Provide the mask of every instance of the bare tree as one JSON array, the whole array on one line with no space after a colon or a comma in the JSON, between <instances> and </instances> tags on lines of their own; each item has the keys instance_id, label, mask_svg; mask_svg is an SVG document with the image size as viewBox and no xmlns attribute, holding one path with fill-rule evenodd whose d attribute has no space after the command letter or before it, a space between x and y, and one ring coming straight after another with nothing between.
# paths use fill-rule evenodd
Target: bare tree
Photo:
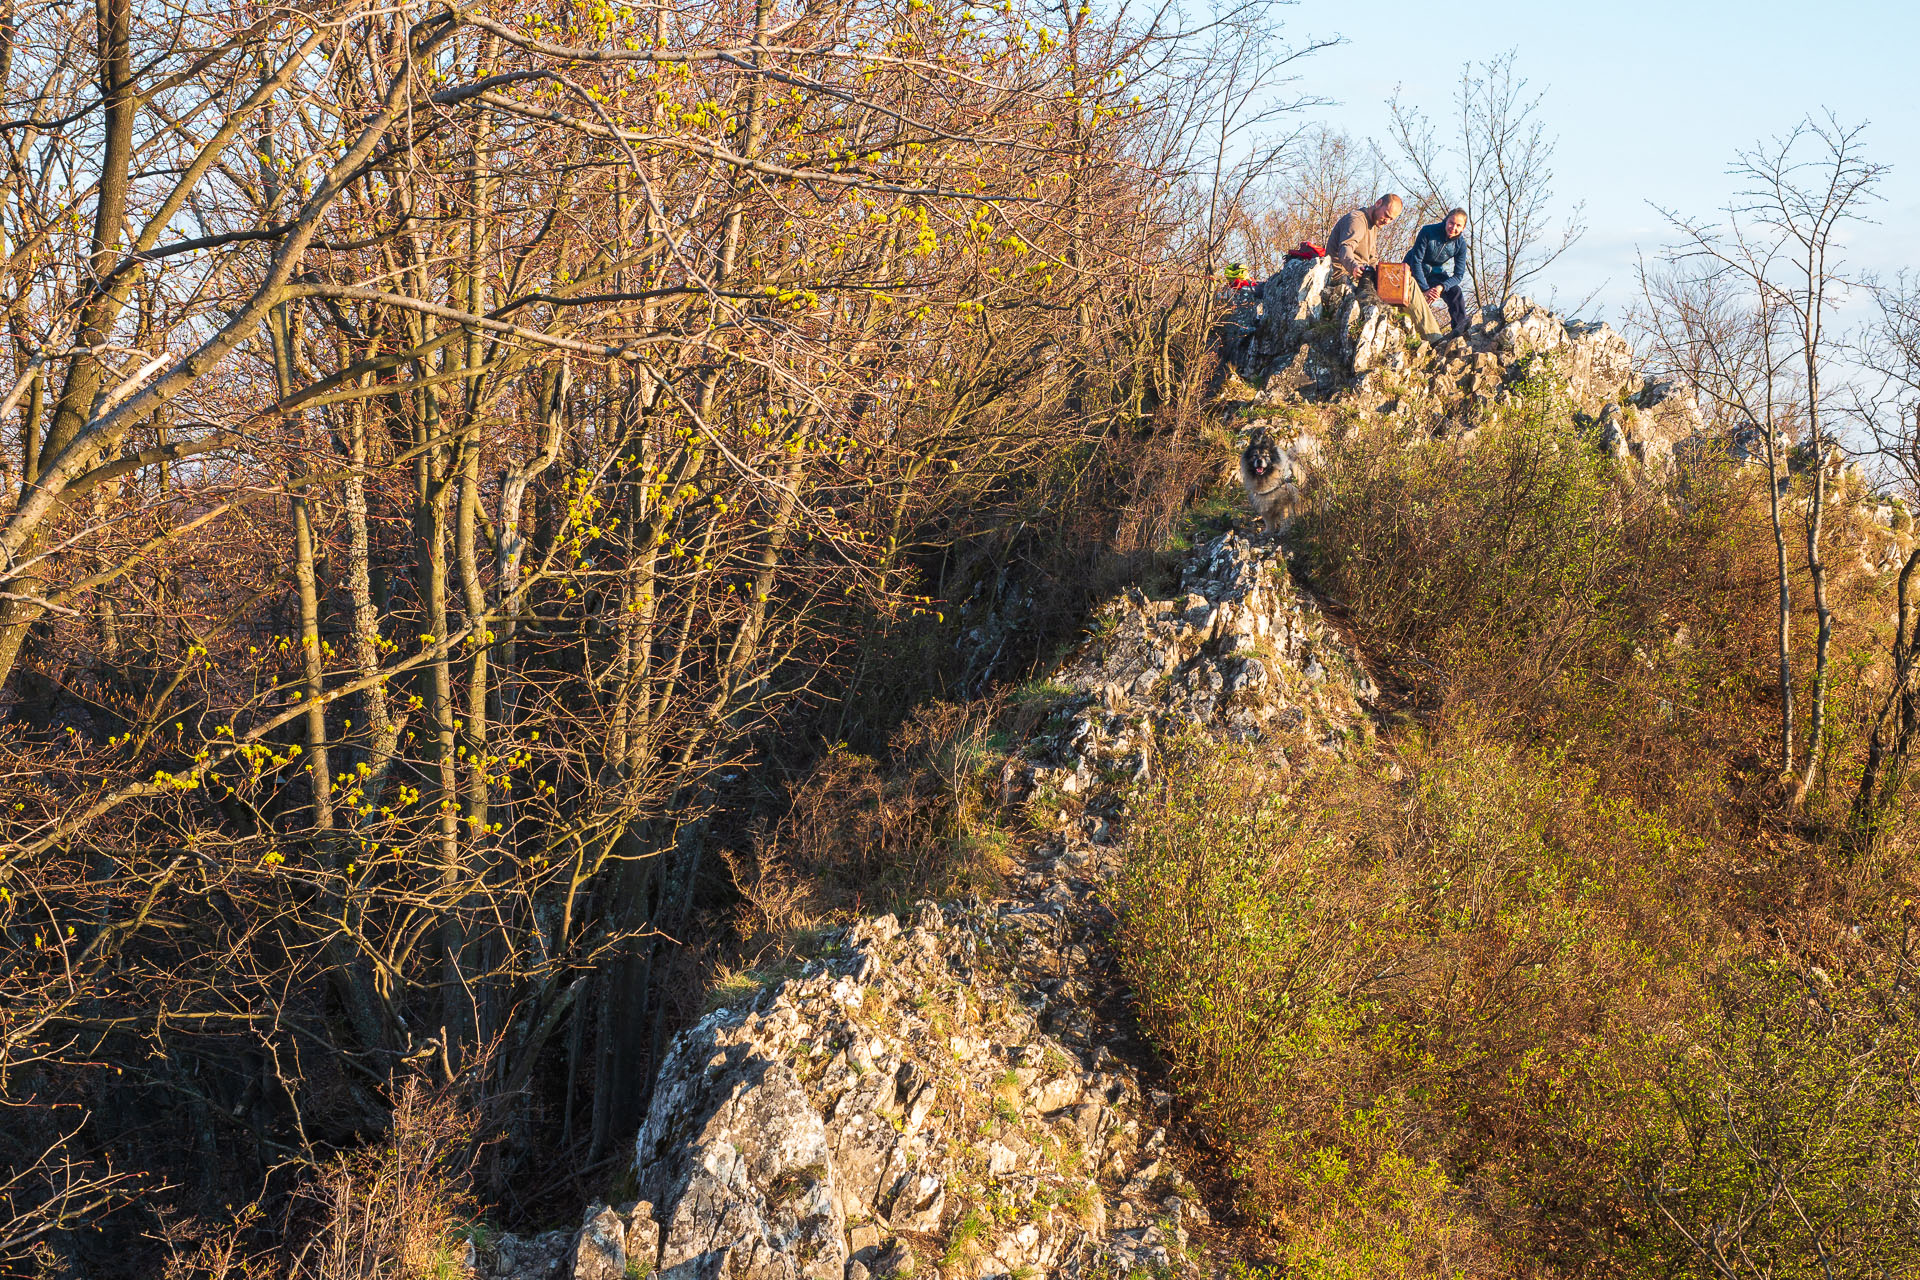
<instances>
[{"instance_id":1,"label":"bare tree","mask_svg":"<svg viewBox=\"0 0 1920 1280\"><path fill-rule=\"evenodd\" d=\"M1201 261L1211 275L1247 206L1249 193L1294 149L1304 131L1286 126L1305 109L1326 104L1326 100L1297 92L1297 62L1340 41L1327 39L1294 46L1277 41L1275 32L1249 24L1272 21L1269 13L1249 11L1230 14L1207 43L1188 54L1175 81L1176 109L1183 121L1204 122L1204 129L1182 127L1173 134L1190 153L1179 157L1178 168L1202 175L1205 204Z\"/></svg>"},{"instance_id":2,"label":"bare tree","mask_svg":"<svg viewBox=\"0 0 1920 1280\"><path fill-rule=\"evenodd\" d=\"M1385 178L1376 153L1344 133L1321 125L1296 135L1264 180L1248 197L1242 221L1235 229L1228 251L1242 258L1256 276L1278 270L1286 254L1303 241L1322 242L1337 219L1351 209L1369 204L1385 189ZM1401 219L1382 234L1382 254L1400 251L1413 219Z\"/></svg>"},{"instance_id":3,"label":"bare tree","mask_svg":"<svg viewBox=\"0 0 1920 1280\"><path fill-rule=\"evenodd\" d=\"M1669 271L1657 280L1642 273L1647 312L1643 322L1677 372L1689 377L1711 403L1724 406L1760 437L1775 488L1780 482L1774 468L1781 423L1792 422L1802 431L1809 490L1805 504L1804 545L1817 623L1804 755L1792 748L1792 683L1789 669L1788 590L1783 560L1779 570L1782 751L1795 805L1802 803L1818 778L1824 760L1833 622L1822 541L1829 466L1838 448L1828 429L1828 370L1844 345L1830 326L1833 304L1850 286L1840 255L1839 230L1861 216L1885 167L1863 157L1863 125L1843 126L1830 114L1738 155L1729 173L1743 185L1726 211L1727 227L1660 210L1682 239L1663 256ZM1777 551L1785 548L1777 495L1772 508Z\"/></svg>"},{"instance_id":4,"label":"bare tree","mask_svg":"<svg viewBox=\"0 0 1920 1280\"><path fill-rule=\"evenodd\" d=\"M1797 762L1788 539L1781 514L1788 429L1799 400L1780 307L1773 293L1754 282L1766 279L1775 245L1749 239L1737 220L1725 237L1674 219L1687 241L1662 253L1657 265L1638 264L1641 300L1632 318L1649 371L1680 379L1693 388L1728 444L1750 458L1756 450L1763 464L1773 545L1777 608L1776 677L1781 775L1795 775Z\"/></svg>"},{"instance_id":5,"label":"bare tree","mask_svg":"<svg viewBox=\"0 0 1920 1280\"><path fill-rule=\"evenodd\" d=\"M1503 306L1568 252L1585 233L1581 202L1556 227L1553 212L1553 159L1556 143L1540 114L1545 92L1533 92L1517 70L1517 51L1510 50L1483 64L1466 63L1455 92L1452 121L1444 128L1396 92L1389 102L1391 151L1382 161L1411 198L1411 222L1439 217L1452 206L1464 206L1470 214L1469 268L1477 307Z\"/></svg>"},{"instance_id":6,"label":"bare tree","mask_svg":"<svg viewBox=\"0 0 1920 1280\"><path fill-rule=\"evenodd\" d=\"M1806 556L1818 624L1815 663L1809 710L1807 757L1794 789L1794 802L1801 803L1817 779L1823 763L1833 619L1827 592L1827 568L1821 545L1829 455L1836 447L1827 428L1828 370L1841 344L1830 328L1830 309L1850 286L1840 254L1839 229L1862 217L1887 166L1867 160L1863 151L1864 124L1844 125L1829 112L1737 157L1731 174L1746 185L1732 210L1777 239L1780 269L1764 277L1764 285L1783 313L1799 365L1803 417L1812 466L1805 534Z\"/></svg>"}]
</instances>

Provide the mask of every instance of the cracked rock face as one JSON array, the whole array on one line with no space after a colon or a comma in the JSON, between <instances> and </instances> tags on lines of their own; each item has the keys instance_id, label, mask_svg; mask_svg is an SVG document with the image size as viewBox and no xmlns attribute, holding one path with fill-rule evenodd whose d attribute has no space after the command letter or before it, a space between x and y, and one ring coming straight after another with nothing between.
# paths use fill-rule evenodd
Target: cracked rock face
<instances>
[{"instance_id":1,"label":"cracked rock face","mask_svg":"<svg viewBox=\"0 0 1920 1280\"><path fill-rule=\"evenodd\" d=\"M1090 696L1095 705L1079 710L1069 733L1035 771L1038 779L1074 794L1091 786L1094 775L1144 777L1154 734L1189 729L1249 741L1314 725L1335 736L1360 719L1360 702L1376 696L1371 683L1309 597L1292 582L1282 552L1230 533L1207 545L1188 562L1181 576L1182 596L1154 602L1132 591L1104 607L1096 619L1096 637L1068 660L1058 682ZM1326 683L1329 662L1342 668L1344 680Z\"/></svg>"},{"instance_id":2,"label":"cracked rock face","mask_svg":"<svg viewBox=\"0 0 1920 1280\"><path fill-rule=\"evenodd\" d=\"M1098 1175L1134 1169L1139 1125L1115 1110L1138 1101L1138 1088L1122 1076L1088 1069L1077 1051L1048 1033L1006 973L1027 929L1056 932L1048 916L1030 924L1011 911L952 909L924 903L908 927L888 915L860 922L823 958L747 1005L715 1012L680 1036L666 1059L636 1152L642 1190L655 1203L660 1232L659 1270L670 1276L838 1280L901 1266L906 1251L967 1262L969 1275L1071 1270L1070 1261L1093 1257L1106 1214Z\"/></svg>"},{"instance_id":3,"label":"cracked rock face","mask_svg":"<svg viewBox=\"0 0 1920 1280\"><path fill-rule=\"evenodd\" d=\"M642 1194L663 1209L659 1269L692 1278L728 1275L759 1280L840 1280L846 1268L845 1214L825 1124L785 1054L815 1030L789 1005L777 1008L753 1036L732 1035L722 1019L711 1019L677 1041L663 1066L647 1121L637 1141Z\"/></svg>"},{"instance_id":4,"label":"cracked rock face","mask_svg":"<svg viewBox=\"0 0 1920 1280\"><path fill-rule=\"evenodd\" d=\"M1256 384L1333 393L1373 370L1405 367L1407 347L1415 338L1411 320L1400 309L1382 306L1370 295L1354 289L1343 276L1332 271L1330 259L1290 261L1237 306L1224 325L1223 336L1228 362L1240 377Z\"/></svg>"}]
</instances>

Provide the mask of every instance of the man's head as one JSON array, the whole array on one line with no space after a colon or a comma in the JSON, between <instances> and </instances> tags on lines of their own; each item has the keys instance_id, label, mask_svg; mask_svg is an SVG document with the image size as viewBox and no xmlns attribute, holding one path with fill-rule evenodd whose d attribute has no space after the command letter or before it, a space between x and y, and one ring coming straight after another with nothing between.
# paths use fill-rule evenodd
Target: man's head
<instances>
[{"instance_id":1,"label":"man's head","mask_svg":"<svg viewBox=\"0 0 1920 1280\"><path fill-rule=\"evenodd\" d=\"M1370 225L1376 228L1387 225L1400 215L1404 203L1398 194L1389 193L1379 197L1368 210Z\"/></svg>"},{"instance_id":2,"label":"man's head","mask_svg":"<svg viewBox=\"0 0 1920 1280\"><path fill-rule=\"evenodd\" d=\"M1446 216L1443 226L1444 232L1448 239L1455 239L1463 234L1467 225L1467 212L1461 208L1454 208Z\"/></svg>"}]
</instances>

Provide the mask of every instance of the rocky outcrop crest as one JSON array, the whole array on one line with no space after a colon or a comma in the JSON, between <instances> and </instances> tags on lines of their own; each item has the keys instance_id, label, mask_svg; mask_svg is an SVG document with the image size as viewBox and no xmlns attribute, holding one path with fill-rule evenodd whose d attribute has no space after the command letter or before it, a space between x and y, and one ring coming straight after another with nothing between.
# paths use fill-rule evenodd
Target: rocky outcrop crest
<instances>
[{"instance_id":1,"label":"rocky outcrop crest","mask_svg":"<svg viewBox=\"0 0 1920 1280\"><path fill-rule=\"evenodd\" d=\"M1515 398L1550 389L1564 398L1598 447L1619 459L1662 471L1688 449L1709 449L1743 466L1764 462L1765 440L1750 432L1715 439L1692 393L1679 382L1642 377L1629 341L1604 323L1564 319L1525 297L1482 312L1463 335L1433 346L1419 340L1407 315L1354 288L1324 260L1291 261L1255 289L1241 291L1221 331L1222 350L1230 375L1221 397L1222 407L1252 420L1314 404L1382 414L1446 436L1470 436L1488 411ZM1892 573L1912 546L1913 516L1894 500L1875 493L1858 468L1836 449L1824 461L1834 502L1858 514L1852 536L1861 566L1871 573ZM1291 480L1306 490L1320 464L1323 442L1296 421L1277 433ZM1816 465L1810 453L1781 438L1782 485Z\"/></svg>"},{"instance_id":2,"label":"rocky outcrop crest","mask_svg":"<svg viewBox=\"0 0 1920 1280\"><path fill-rule=\"evenodd\" d=\"M1463 335L1433 347L1421 341L1406 314L1351 286L1326 260L1294 260L1239 300L1223 326L1221 351L1255 412L1301 401L1347 398L1396 413L1420 404L1460 418L1507 400L1519 387L1549 380L1566 396L1611 453L1658 465L1671 459L1674 449L1699 435L1705 424L1690 394L1672 383L1644 381L1634 370L1634 354L1627 340L1606 324L1564 319L1524 297L1483 312Z\"/></svg>"}]
</instances>

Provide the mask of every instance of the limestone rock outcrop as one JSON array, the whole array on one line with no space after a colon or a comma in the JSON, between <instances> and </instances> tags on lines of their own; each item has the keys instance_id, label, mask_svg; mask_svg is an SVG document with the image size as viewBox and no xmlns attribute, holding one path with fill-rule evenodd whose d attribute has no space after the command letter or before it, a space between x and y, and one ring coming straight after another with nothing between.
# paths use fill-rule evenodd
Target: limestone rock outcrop
<instances>
[{"instance_id":1,"label":"limestone rock outcrop","mask_svg":"<svg viewBox=\"0 0 1920 1280\"><path fill-rule=\"evenodd\" d=\"M1753 430L1715 438L1691 390L1673 379L1648 380L1635 370L1631 344L1606 324L1565 319L1523 296L1481 313L1463 334L1432 346L1418 339L1406 314L1353 287L1321 259L1293 261L1254 289L1240 291L1221 331L1222 353L1230 374L1221 402L1244 419L1261 420L1282 449L1292 479L1308 491L1320 464L1323 444L1294 409L1315 404L1381 414L1449 435L1471 435L1482 411L1519 397L1550 391L1563 397L1597 446L1616 458L1663 471L1680 451L1706 449L1744 465L1765 464L1766 440ZM1862 568L1874 574L1895 573L1913 547L1912 516L1892 499L1875 493L1857 466L1836 450L1824 460L1834 510L1853 513L1847 525ZM1775 441L1781 491L1816 464L1811 454L1783 438Z\"/></svg>"},{"instance_id":2,"label":"limestone rock outcrop","mask_svg":"<svg viewBox=\"0 0 1920 1280\"><path fill-rule=\"evenodd\" d=\"M1090 788L1096 777L1142 778L1150 771L1153 743L1170 732L1195 731L1241 740L1296 738L1303 744L1334 745L1348 729L1363 722L1362 705L1377 693L1350 647L1332 629L1312 599L1294 584L1280 550L1228 533L1200 550L1184 567L1175 597L1154 601L1133 590L1104 606L1096 616L1097 637L1069 658L1056 679L1090 699L1058 744L1035 743L1037 777L1071 793Z\"/></svg>"},{"instance_id":3,"label":"limestone rock outcrop","mask_svg":"<svg viewBox=\"0 0 1920 1280\"><path fill-rule=\"evenodd\" d=\"M1101 889L1124 857L1127 783L1150 775L1167 734L1206 733L1256 744L1282 769L1342 749L1367 723L1362 704L1373 692L1360 663L1289 573L1283 552L1227 533L1192 554L1167 599L1131 591L1102 610L1054 680L1054 702L1001 777L1041 829L999 900L919 905L908 918L870 917L828 939L803 970L701 1020L671 1043L635 1146L636 1203L592 1207L578 1232L498 1242L476 1268L485 1276L593 1279L658 1272L677 1280L860 1280L912 1272L953 1278L1201 1275L1209 1213L1170 1143L1171 1100L1140 1067L1151 1058L1134 1039L1106 934L1113 921Z\"/></svg>"},{"instance_id":4,"label":"limestone rock outcrop","mask_svg":"<svg viewBox=\"0 0 1920 1280\"><path fill-rule=\"evenodd\" d=\"M1143 1136L1138 1119L1119 1120L1115 1108L1137 1109L1139 1091L1126 1076L1093 1068L1043 1029L1044 1000L1031 1003L1005 981L1003 966L1029 929L1050 935L1056 922L1010 906L943 909L928 902L905 927L889 915L863 922L848 932L833 952L747 1006L717 1011L678 1039L661 1070L652 1108L636 1145L642 1185L658 1197L662 1272L687 1279L727 1276L828 1280L903 1269L906 1258L967 1264L968 1275L1056 1270L1099 1249L1108 1223L1099 1174L1128 1175L1139 1165Z\"/></svg>"},{"instance_id":5,"label":"limestone rock outcrop","mask_svg":"<svg viewBox=\"0 0 1920 1280\"><path fill-rule=\"evenodd\" d=\"M1705 423L1689 392L1671 383L1648 384L1635 372L1632 346L1607 324L1565 319L1525 297L1485 311L1463 334L1435 346L1421 342L1404 310L1381 305L1369 291L1354 289L1325 259L1293 261L1238 301L1222 327L1222 352L1237 382L1250 390L1247 407L1258 411L1305 399L1325 401L1341 396L1398 408L1405 398L1466 412L1502 402L1516 391L1550 384L1565 395L1610 452L1657 466L1671 460L1674 450L1702 432Z\"/></svg>"},{"instance_id":6,"label":"limestone rock outcrop","mask_svg":"<svg viewBox=\"0 0 1920 1280\"><path fill-rule=\"evenodd\" d=\"M1239 377L1255 385L1327 394L1342 390L1374 370L1405 368L1408 351L1417 340L1411 321L1401 310L1381 305L1369 292L1354 289L1326 258L1293 261L1241 299L1225 323L1223 342L1228 364Z\"/></svg>"}]
</instances>

